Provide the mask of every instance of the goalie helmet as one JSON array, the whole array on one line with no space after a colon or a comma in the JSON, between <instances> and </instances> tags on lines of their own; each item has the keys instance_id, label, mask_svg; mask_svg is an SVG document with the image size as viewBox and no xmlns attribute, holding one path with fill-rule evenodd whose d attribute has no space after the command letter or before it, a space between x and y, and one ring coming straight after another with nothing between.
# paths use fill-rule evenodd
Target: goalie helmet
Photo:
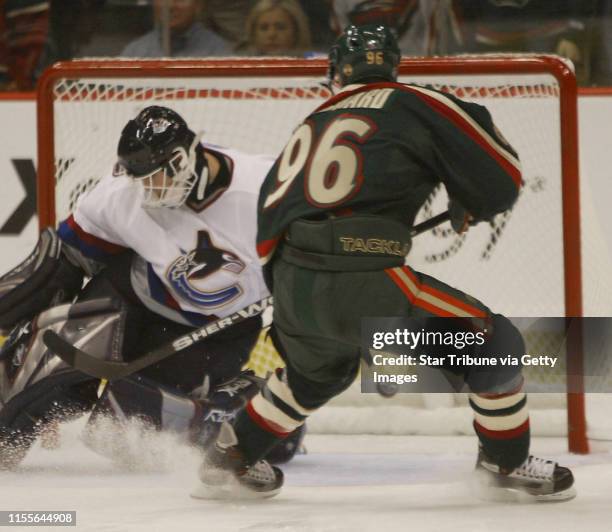
<instances>
[{"instance_id":1,"label":"goalie helmet","mask_svg":"<svg viewBox=\"0 0 612 532\"><path fill-rule=\"evenodd\" d=\"M122 131L118 145L118 162L116 175L128 175L141 184L144 190L143 205L147 207L179 207L185 202L200 177L198 192L201 200L207 179L207 170L205 163L201 172L196 171L198 136L187 125L181 116L171 109L159 106L150 106L141 111L134 119L129 121Z\"/></svg>"},{"instance_id":2,"label":"goalie helmet","mask_svg":"<svg viewBox=\"0 0 612 532\"><path fill-rule=\"evenodd\" d=\"M330 82L343 86L353 83L375 80L397 81L397 70L401 55L395 36L389 28L383 25L365 25L361 26L349 25L336 41L329 53L329 68L328 75Z\"/></svg>"}]
</instances>

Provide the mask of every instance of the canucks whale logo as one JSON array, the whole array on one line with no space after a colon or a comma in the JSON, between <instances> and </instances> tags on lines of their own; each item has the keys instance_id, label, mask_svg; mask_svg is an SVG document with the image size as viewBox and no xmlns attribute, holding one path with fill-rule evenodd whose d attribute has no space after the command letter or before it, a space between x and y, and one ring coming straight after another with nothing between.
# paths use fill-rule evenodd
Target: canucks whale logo
<instances>
[{"instance_id":1,"label":"canucks whale logo","mask_svg":"<svg viewBox=\"0 0 612 532\"><path fill-rule=\"evenodd\" d=\"M198 282L219 271L226 271L237 275L245 269L245 263L232 252L215 247L208 232L201 230L198 234L197 248L179 257L169 268L167 278L178 293L194 304L209 308L215 308L229 303L243 294L239 282L225 287L210 291L205 291L198 287Z\"/></svg>"}]
</instances>

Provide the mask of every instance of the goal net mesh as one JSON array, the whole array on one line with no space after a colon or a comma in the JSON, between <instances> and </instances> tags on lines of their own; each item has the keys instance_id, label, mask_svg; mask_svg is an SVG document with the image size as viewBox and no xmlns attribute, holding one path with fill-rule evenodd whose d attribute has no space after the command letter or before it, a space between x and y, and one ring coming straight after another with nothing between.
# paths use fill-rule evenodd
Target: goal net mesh
<instances>
[{"instance_id":1,"label":"goal net mesh","mask_svg":"<svg viewBox=\"0 0 612 532\"><path fill-rule=\"evenodd\" d=\"M564 275L564 235L562 185L562 152L577 147L561 143L560 86L555 76L544 72L523 74L518 60L514 69L495 73L430 75L426 73L403 75L400 80L430 86L487 106L502 134L520 155L525 184L515 207L489 224L482 223L461 237L444 225L415 238L407 263L482 300L495 311L514 317L564 316L566 281ZM55 222L65 219L74 208L78 198L113 167L119 135L125 123L146 106L153 104L168 106L180 113L194 130L203 132L203 141L252 153L279 154L297 124L331 94L324 86L323 66L313 75L283 75L262 68L257 75L210 75L182 77L179 70L173 77L114 73L106 75L93 69L90 76L58 75L51 86L54 127L49 133L54 143ZM312 419L310 428L327 432L458 433L471 432L470 415L464 398L435 394L401 394L391 399L359 394L359 382L319 414ZM591 277L588 286L583 283L585 315L609 315L612 302L609 285L603 273L609 266L609 254L595 222L583 218L583 255L584 274ZM564 394L536 395L529 398L536 411L543 407L543 419L533 418L534 432L563 433L566 429ZM261 376L282 363L263 332L249 364ZM438 188L421 211L417 222L446 210L447 198L443 190ZM545 383L549 377L544 370L535 368L527 377ZM583 204L589 201L587 189L582 189ZM528 338L528 342L543 342L542 338ZM380 416L380 404L386 407L384 416Z\"/></svg>"}]
</instances>

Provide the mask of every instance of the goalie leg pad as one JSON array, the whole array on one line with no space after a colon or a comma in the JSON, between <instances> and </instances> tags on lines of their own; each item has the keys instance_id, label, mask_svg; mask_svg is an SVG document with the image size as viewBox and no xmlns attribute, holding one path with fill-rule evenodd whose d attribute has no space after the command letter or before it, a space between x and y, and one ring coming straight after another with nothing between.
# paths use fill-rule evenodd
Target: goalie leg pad
<instances>
[{"instance_id":1,"label":"goalie leg pad","mask_svg":"<svg viewBox=\"0 0 612 532\"><path fill-rule=\"evenodd\" d=\"M156 449L149 445L148 435L152 432L164 430L179 434L189 441L197 431L202 408L199 402L180 392L171 390L143 377L135 375L106 385L93 409L83 433L82 438L86 445L95 452L114 461L120 462L130 467L156 463Z\"/></svg>"},{"instance_id":2,"label":"goalie leg pad","mask_svg":"<svg viewBox=\"0 0 612 532\"><path fill-rule=\"evenodd\" d=\"M170 430L178 432L187 432L191 430L201 411L201 405L195 400L186 395L164 387L149 379L139 376L132 376L126 379L118 380L106 385L92 412L88 424L94 424L102 417L107 417L119 422L123 422L136 418L158 430Z\"/></svg>"},{"instance_id":3,"label":"goalie leg pad","mask_svg":"<svg viewBox=\"0 0 612 532\"><path fill-rule=\"evenodd\" d=\"M84 381L85 375L72 371L56 374L31 386L4 405L0 411L0 469L11 469L17 466L25 456L27 452L38 436L49 424L59 421L66 421L80 414L92 407L95 400L95 383L88 379Z\"/></svg>"},{"instance_id":4,"label":"goalie leg pad","mask_svg":"<svg viewBox=\"0 0 612 532\"><path fill-rule=\"evenodd\" d=\"M81 288L83 277L81 270L69 262L62 252L62 243L53 229L47 228L41 234L34 250L24 261L0 278L0 328L8 329L23 319L29 319L39 312L49 307L72 299Z\"/></svg>"},{"instance_id":5,"label":"goalie leg pad","mask_svg":"<svg viewBox=\"0 0 612 532\"><path fill-rule=\"evenodd\" d=\"M5 468L16 466L39 434L51 421L63 420L92 407L96 399L96 380L66 365L60 358L49 352L42 341L42 335L48 327L60 332L74 341L79 341L103 355L115 352L112 347L120 343L121 336L120 319L121 311L109 300L97 300L72 305L67 304L47 310L32 321L25 322L14 329L0 350L0 465Z\"/></svg>"},{"instance_id":6,"label":"goalie leg pad","mask_svg":"<svg viewBox=\"0 0 612 532\"><path fill-rule=\"evenodd\" d=\"M216 437L223 422L232 420L238 410L246 404L261 388L264 380L255 376L250 372L243 372L238 376L210 390L207 385L193 392L198 396L191 396L142 376L133 376L107 384L89 419L84 438L87 444L95 451L104 456L116 459L117 449L122 449L122 459L134 460L126 454L126 446L122 441L126 436L126 431L132 429L136 420L140 429L172 432L181 435L185 441L193 443L202 448L208 446Z\"/></svg>"}]
</instances>

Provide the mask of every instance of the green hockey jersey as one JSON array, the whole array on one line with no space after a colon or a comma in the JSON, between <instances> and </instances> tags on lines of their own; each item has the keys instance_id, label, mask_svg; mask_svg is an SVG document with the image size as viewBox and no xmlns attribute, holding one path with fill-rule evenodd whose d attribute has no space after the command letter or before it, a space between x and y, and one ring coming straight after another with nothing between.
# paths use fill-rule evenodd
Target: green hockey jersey
<instances>
[{"instance_id":1,"label":"green hockey jersey","mask_svg":"<svg viewBox=\"0 0 612 532\"><path fill-rule=\"evenodd\" d=\"M460 203L476 221L489 219L513 206L522 182L520 165L517 154L496 128L486 108L426 87L387 82L348 86L315 110L296 130L264 181L259 197L257 250L263 264L268 263L289 224L296 219L322 219L331 215L372 214L393 218L412 226L417 212L436 186L442 182L450 197Z\"/></svg>"}]
</instances>

